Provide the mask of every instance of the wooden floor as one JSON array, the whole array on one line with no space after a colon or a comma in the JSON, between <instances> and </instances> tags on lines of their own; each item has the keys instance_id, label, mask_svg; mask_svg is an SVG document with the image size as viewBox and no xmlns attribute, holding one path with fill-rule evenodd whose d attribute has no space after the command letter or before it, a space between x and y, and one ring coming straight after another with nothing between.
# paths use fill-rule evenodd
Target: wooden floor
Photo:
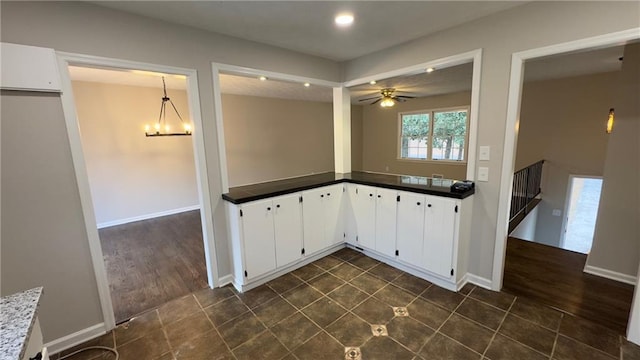
<instances>
[{"instance_id":1,"label":"wooden floor","mask_svg":"<svg viewBox=\"0 0 640 360\"><path fill-rule=\"evenodd\" d=\"M599 323L625 335L634 290L633 286L584 273L583 271L587 255L514 238L508 238L504 277L503 291L532 299L583 318Z\"/></svg>"},{"instance_id":2,"label":"wooden floor","mask_svg":"<svg viewBox=\"0 0 640 360\"><path fill-rule=\"evenodd\" d=\"M207 287L207 280L200 214L198 210L101 229L99 232L116 320L118 324L136 315L197 290Z\"/></svg>"}]
</instances>

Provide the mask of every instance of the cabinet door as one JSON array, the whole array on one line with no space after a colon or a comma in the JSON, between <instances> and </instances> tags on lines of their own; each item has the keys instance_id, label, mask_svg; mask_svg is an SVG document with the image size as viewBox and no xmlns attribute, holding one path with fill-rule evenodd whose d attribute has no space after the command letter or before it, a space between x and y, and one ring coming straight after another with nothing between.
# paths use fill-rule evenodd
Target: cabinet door
<instances>
[{"instance_id":1,"label":"cabinet door","mask_svg":"<svg viewBox=\"0 0 640 360\"><path fill-rule=\"evenodd\" d=\"M357 245L371 249L375 249L375 219L376 203L375 199L376 193L376 189L373 187L358 185L355 190L355 193L352 204L355 216L356 240Z\"/></svg>"},{"instance_id":2,"label":"cabinet door","mask_svg":"<svg viewBox=\"0 0 640 360\"><path fill-rule=\"evenodd\" d=\"M321 188L317 189L313 189L302 193L303 199L303 224L304 244L305 254L310 255L324 248L325 239L324 204L325 189Z\"/></svg>"},{"instance_id":3,"label":"cabinet door","mask_svg":"<svg viewBox=\"0 0 640 360\"><path fill-rule=\"evenodd\" d=\"M254 202L242 205L241 209L242 213L243 241L245 269L247 279L251 279L275 269L276 265L273 212L274 214L272 200L268 199Z\"/></svg>"},{"instance_id":4,"label":"cabinet door","mask_svg":"<svg viewBox=\"0 0 640 360\"><path fill-rule=\"evenodd\" d=\"M344 223L342 215L343 184L325 187L324 197L323 199L325 226L325 248L336 243L344 241Z\"/></svg>"},{"instance_id":5,"label":"cabinet door","mask_svg":"<svg viewBox=\"0 0 640 360\"><path fill-rule=\"evenodd\" d=\"M346 236L346 242L352 245L357 245L356 240L357 231L357 227L355 217L355 209L353 205L356 199L356 184L345 184L346 188L345 195L343 199L344 211L344 224Z\"/></svg>"},{"instance_id":6,"label":"cabinet door","mask_svg":"<svg viewBox=\"0 0 640 360\"><path fill-rule=\"evenodd\" d=\"M427 206L425 216L424 245L424 268L434 273L442 276L448 278L452 277L451 272L453 268L452 264L455 229L454 230L456 213L455 211L456 201L451 199L433 196L426 196L426 200Z\"/></svg>"},{"instance_id":7,"label":"cabinet door","mask_svg":"<svg viewBox=\"0 0 640 360\"><path fill-rule=\"evenodd\" d=\"M379 252L392 257L395 256L396 244L396 225L397 203L397 191L388 189L378 188L376 198L376 210L375 233L375 250Z\"/></svg>"},{"instance_id":8,"label":"cabinet door","mask_svg":"<svg viewBox=\"0 0 640 360\"><path fill-rule=\"evenodd\" d=\"M398 259L413 265L420 267L424 267L423 252L425 213L425 196L417 194L402 192L400 195L400 202L398 203L397 218L397 241Z\"/></svg>"},{"instance_id":9,"label":"cabinet door","mask_svg":"<svg viewBox=\"0 0 640 360\"><path fill-rule=\"evenodd\" d=\"M276 264L278 268L289 264L301 258L301 251L303 247L302 212L300 198L300 194L296 194L273 198L273 204L275 208L274 219L275 242L276 248Z\"/></svg>"}]
</instances>

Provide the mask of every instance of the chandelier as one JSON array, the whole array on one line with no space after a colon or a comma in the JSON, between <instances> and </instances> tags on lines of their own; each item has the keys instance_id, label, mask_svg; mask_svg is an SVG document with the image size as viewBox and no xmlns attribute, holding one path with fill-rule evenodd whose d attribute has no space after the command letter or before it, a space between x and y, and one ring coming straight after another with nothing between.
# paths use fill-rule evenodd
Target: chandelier
<instances>
[{"instance_id":1,"label":"chandelier","mask_svg":"<svg viewBox=\"0 0 640 360\"><path fill-rule=\"evenodd\" d=\"M158 121L154 125L152 130L150 125L145 125L145 134L147 137L166 136L192 136L192 129L191 124L183 120L172 100L168 97L164 75L162 78L164 95L162 99ZM175 112L180 121L182 128L182 132L171 132L171 128L166 119L166 108L168 102Z\"/></svg>"}]
</instances>

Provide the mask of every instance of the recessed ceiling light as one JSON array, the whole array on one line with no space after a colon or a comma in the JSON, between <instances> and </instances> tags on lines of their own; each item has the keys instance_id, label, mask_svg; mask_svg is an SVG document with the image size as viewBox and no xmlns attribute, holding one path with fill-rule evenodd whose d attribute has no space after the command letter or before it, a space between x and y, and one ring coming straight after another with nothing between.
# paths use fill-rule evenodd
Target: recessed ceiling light
<instances>
[{"instance_id":1,"label":"recessed ceiling light","mask_svg":"<svg viewBox=\"0 0 640 360\"><path fill-rule=\"evenodd\" d=\"M304 85L304 87L310 87L310 83L306 82L302 85Z\"/></svg>"},{"instance_id":2,"label":"recessed ceiling light","mask_svg":"<svg viewBox=\"0 0 640 360\"><path fill-rule=\"evenodd\" d=\"M374 85L378 82L374 80L371 80L369 83L369 84Z\"/></svg>"},{"instance_id":3,"label":"recessed ceiling light","mask_svg":"<svg viewBox=\"0 0 640 360\"><path fill-rule=\"evenodd\" d=\"M344 27L349 26L353 23L354 19L353 15L344 13L342 14L338 14L335 18L335 23L339 26L340 26Z\"/></svg>"},{"instance_id":4,"label":"recessed ceiling light","mask_svg":"<svg viewBox=\"0 0 640 360\"><path fill-rule=\"evenodd\" d=\"M426 71L427 73L431 73L431 72L435 71L435 68L431 67L429 68L427 68Z\"/></svg>"},{"instance_id":5,"label":"recessed ceiling light","mask_svg":"<svg viewBox=\"0 0 640 360\"><path fill-rule=\"evenodd\" d=\"M266 81L267 79L268 78L264 76L260 76L259 79L261 81Z\"/></svg>"}]
</instances>

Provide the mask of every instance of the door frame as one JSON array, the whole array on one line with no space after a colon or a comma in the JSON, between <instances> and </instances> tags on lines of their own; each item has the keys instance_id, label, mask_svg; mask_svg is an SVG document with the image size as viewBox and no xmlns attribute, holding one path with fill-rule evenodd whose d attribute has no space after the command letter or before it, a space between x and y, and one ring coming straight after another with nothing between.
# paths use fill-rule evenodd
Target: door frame
<instances>
[{"instance_id":1,"label":"door frame","mask_svg":"<svg viewBox=\"0 0 640 360\"><path fill-rule=\"evenodd\" d=\"M491 288L495 291L500 291L502 287L505 261L512 188L515 165L515 156L516 152L524 68L524 61L541 57L565 53L573 51L593 49L625 44L630 41L640 39L640 27L577 40L513 53L511 65L504 142L504 148L500 181L498 211L496 223L496 231Z\"/></svg>"},{"instance_id":2,"label":"door frame","mask_svg":"<svg viewBox=\"0 0 640 360\"><path fill-rule=\"evenodd\" d=\"M211 288L218 286L219 280L217 255L213 227L213 216L204 143L204 139L196 70L183 68L117 59L64 52L56 52L62 88L61 98L63 110L79 192L91 257L93 265L104 322L105 332L115 328L115 319L97 226L83 148L72 85L68 69L68 65L95 66L124 69L132 69L181 75L186 76L187 86L187 96L189 108L192 118L194 130L192 136L200 210L208 283Z\"/></svg>"},{"instance_id":3,"label":"door frame","mask_svg":"<svg viewBox=\"0 0 640 360\"><path fill-rule=\"evenodd\" d=\"M603 177L601 176L586 175L570 174L568 183L564 209L562 227L561 226L560 247L564 250L564 245L567 227L568 225L568 216L570 208L571 202L571 196L573 188L573 180L577 178L594 179L598 179L603 180Z\"/></svg>"}]
</instances>

